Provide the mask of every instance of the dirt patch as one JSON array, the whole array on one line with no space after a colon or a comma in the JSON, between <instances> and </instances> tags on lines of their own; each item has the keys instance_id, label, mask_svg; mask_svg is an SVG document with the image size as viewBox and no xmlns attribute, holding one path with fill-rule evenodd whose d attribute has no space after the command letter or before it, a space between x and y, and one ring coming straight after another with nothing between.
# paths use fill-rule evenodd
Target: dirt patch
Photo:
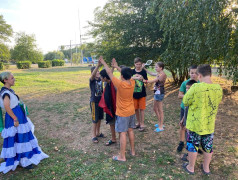
<instances>
[{"instance_id":1,"label":"dirt patch","mask_svg":"<svg viewBox=\"0 0 238 180\"><path fill-rule=\"evenodd\" d=\"M41 132L51 138L59 138L64 145L73 149L81 150L87 153L97 153L104 152L110 157L118 152L119 148L119 143L110 147L103 146L110 136L109 126L103 120L101 127L102 132L107 136L107 138L99 139L99 144L92 144L91 137L91 115L89 105L89 99L90 93L88 89L79 89L65 93L50 95L40 99L27 99L24 101L28 104L30 112L30 116L36 127L36 131L45 130ZM179 168L181 165L180 154L177 154L176 149L178 143L179 117L181 100L177 97L179 88L168 81L166 84L166 95L164 101L165 123L165 131L161 133L153 133L155 121L157 120L152 108L153 104L153 93L151 90L152 86L147 87L147 108L145 114L146 131L144 132L135 131L135 145L138 156L146 154L149 156L155 152L162 153L167 152L175 159L174 166ZM212 162L212 171L214 172L213 179L220 179L221 173L228 173L229 171L227 167L233 167L238 165L237 158L238 146L237 148L238 138L238 133L237 129L238 125L238 92L231 92L231 84L229 81L214 77L213 80L215 83L219 83L226 92L224 96L217 115L214 144L214 154ZM198 164L202 162L202 157L198 156ZM225 165L227 169L223 169ZM176 169L180 170L181 168Z\"/></svg>"}]
</instances>

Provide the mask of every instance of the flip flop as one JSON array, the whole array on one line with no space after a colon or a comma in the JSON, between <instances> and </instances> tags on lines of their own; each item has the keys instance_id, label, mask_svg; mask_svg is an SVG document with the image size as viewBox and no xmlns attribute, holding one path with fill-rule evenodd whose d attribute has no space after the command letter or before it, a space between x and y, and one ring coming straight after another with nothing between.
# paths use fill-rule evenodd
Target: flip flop
<instances>
[{"instance_id":1,"label":"flip flop","mask_svg":"<svg viewBox=\"0 0 238 180\"><path fill-rule=\"evenodd\" d=\"M114 161L125 162L127 161L120 160L119 161L118 156L113 156L113 158L112 158Z\"/></svg>"},{"instance_id":2,"label":"flip flop","mask_svg":"<svg viewBox=\"0 0 238 180\"><path fill-rule=\"evenodd\" d=\"M97 137L93 137L95 138L92 138L93 143L98 143L99 142Z\"/></svg>"},{"instance_id":3,"label":"flip flop","mask_svg":"<svg viewBox=\"0 0 238 180\"><path fill-rule=\"evenodd\" d=\"M165 130L163 129L161 129L157 128L153 131L156 132L161 132Z\"/></svg>"},{"instance_id":4,"label":"flip flop","mask_svg":"<svg viewBox=\"0 0 238 180\"><path fill-rule=\"evenodd\" d=\"M187 168L188 163L184 163L182 166L186 172L187 172L191 175L194 175L194 172L189 171Z\"/></svg>"},{"instance_id":5,"label":"flip flop","mask_svg":"<svg viewBox=\"0 0 238 180\"><path fill-rule=\"evenodd\" d=\"M102 133L101 132L98 136L97 134L97 137L103 138L107 137Z\"/></svg>"},{"instance_id":6,"label":"flip flop","mask_svg":"<svg viewBox=\"0 0 238 180\"><path fill-rule=\"evenodd\" d=\"M140 125L137 124L133 129L137 129L140 128Z\"/></svg>"},{"instance_id":7,"label":"flip flop","mask_svg":"<svg viewBox=\"0 0 238 180\"><path fill-rule=\"evenodd\" d=\"M160 126L157 124L155 124L154 127L158 128ZM165 128L164 124L163 127L164 128Z\"/></svg>"},{"instance_id":8,"label":"flip flop","mask_svg":"<svg viewBox=\"0 0 238 180\"><path fill-rule=\"evenodd\" d=\"M201 168L204 175L210 175L212 173L210 172L205 172L203 168L203 164L201 164Z\"/></svg>"},{"instance_id":9,"label":"flip flop","mask_svg":"<svg viewBox=\"0 0 238 180\"><path fill-rule=\"evenodd\" d=\"M113 140L109 140L105 145L105 146L109 146L116 143L116 142L111 141Z\"/></svg>"},{"instance_id":10,"label":"flip flop","mask_svg":"<svg viewBox=\"0 0 238 180\"><path fill-rule=\"evenodd\" d=\"M139 130L141 132L145 131L145 127L140 127Z\"/></svg>"}]
</instances>

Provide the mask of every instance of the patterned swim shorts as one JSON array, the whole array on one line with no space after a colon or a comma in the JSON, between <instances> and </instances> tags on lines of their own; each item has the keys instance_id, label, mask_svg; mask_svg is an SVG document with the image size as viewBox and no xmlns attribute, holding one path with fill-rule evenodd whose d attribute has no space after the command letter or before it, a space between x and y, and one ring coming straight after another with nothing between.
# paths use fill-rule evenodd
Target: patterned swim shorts
<instances>
[{"instance_id":1,"label":"patterned swim shorts","mask_svg":"<svg viewBox=\"0 0 238 180\"><path fill-rule=\"evenodd\" d=\"M212 147L213 147L213 143L214 133L205 135L200 135L196 133L191 131L187 131L187 145L186 149L190 152L198 152L198 149L201 144L202 149L207 153L211 153L213 152Z\"/></svg>"}]
</instances>

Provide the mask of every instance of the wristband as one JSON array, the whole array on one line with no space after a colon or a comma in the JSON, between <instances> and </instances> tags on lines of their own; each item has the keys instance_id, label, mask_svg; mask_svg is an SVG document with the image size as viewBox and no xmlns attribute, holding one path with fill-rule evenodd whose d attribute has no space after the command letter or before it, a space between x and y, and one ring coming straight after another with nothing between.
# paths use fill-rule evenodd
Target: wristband
<instances>
[{"instance_id":1,"label":"wristband","mask_svg":"<svg viewBox=\"0 0 238 180\"><path fill-rule=\"evenodd\" d=\"M16 117L12 120L14 120L14 122L18 121L18 118Z\"/></svg>"}]
</instances>

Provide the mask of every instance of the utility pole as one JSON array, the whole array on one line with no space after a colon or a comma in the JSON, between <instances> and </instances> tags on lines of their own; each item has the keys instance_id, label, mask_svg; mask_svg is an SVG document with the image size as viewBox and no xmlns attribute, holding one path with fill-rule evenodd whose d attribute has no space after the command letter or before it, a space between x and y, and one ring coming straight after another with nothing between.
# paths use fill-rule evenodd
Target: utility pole
<instances>
[{"instance_id":1,"label":"utility pole","mask_svg":"<svg viewBox=\"0 0 238 180\"><path fill-rule=\"evenodd\" d=\"M81 56L81 62L83 65L83 56L82 43L81 33L80 20L79 10L78 8L78 12L79 26L80 40Z\"/></svg>"},{"instance_id":2,"label":"utility pole","mask_svg":"<svg viewBox=\"0 0 238 180\"><path fill-rule=\"evenodd\" d=\"M70 46L71 58L71 67L72 65L72 52L71 43L71 39L70 41Z\"/></svg>"}]
</instances>

